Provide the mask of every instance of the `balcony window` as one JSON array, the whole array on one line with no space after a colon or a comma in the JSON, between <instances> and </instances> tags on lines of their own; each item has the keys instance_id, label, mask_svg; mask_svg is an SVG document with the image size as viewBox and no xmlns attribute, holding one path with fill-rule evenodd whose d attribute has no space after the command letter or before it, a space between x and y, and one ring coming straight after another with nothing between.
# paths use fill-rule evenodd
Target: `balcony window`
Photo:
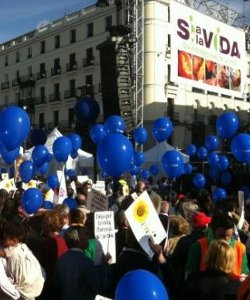
<instances>
[{"instance_id":1,"label":"balcony window","mask_svg":"<svg viewBox=\"0 0 250 300\"><path fill-rule=\"evenodd\" d=\"M90 23L88 24L87 25L87 36L88 38L93 36L94 32L94 23Z\"/></svg>"},{"instance_id":2,"label":"balcony window","mask_svg":"<svg viewBox=\"0 0 250 300\"><path fill-rule=\"evenodd\" d=\"M105 18L105 31L109 31L109 30L112 25L112 16L109 16Z\"/></svg>"},{"instance_id":3,"label":"balcony window","mask_svg":"<svg viewBox=\"0 0 250 300\"><path fill-rule=\"evenodd\" d=\"M60 47L60 35L56 35L58 36L55 36L55 49L61 48Z\"/></svg>"},{"instance_id":4,"label":"balcony window","mask_svg":"<svg viewBox=\"0 0 250 300\"><path fill-rule=\"evenodd\" d=\"M76 30L74 29L70 31L70 43L75 43L76 41Z\"/></svg>"},{"instance_id":5,"label":"balcony window","mask_svg":"<svg viewBox=\"0 0 250 300\"><path fill-rule=\"evenodd\" d=\"M45 52L45 41L41 41L40 44L40 54L46 53Z\"/></svg>"}]
</instances>

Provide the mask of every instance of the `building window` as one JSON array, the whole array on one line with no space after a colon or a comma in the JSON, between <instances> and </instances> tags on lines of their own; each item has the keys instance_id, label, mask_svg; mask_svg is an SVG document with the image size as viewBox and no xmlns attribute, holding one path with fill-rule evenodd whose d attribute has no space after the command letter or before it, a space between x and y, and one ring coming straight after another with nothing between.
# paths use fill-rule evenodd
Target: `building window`
<instances>
[{"instance_id":1,"label":"building window","mask_svg":"<svg viewBox=\"0 0 250 300\"><path fill-rule=\"evenodd\" d=\"M15 73L15 78L18 79L19 79L20 75L20 71L19 73L18 69Z\"/></svg>"},{"instance_id":2,"label":"building window","mask_svg":"<svg viewBox=\"0 0 250 300\"><path fill-rule=\"evenodd\" d=\"M41 41L40 44L40 52L41 54L45 53L45 41Z\"/></svg>"},{"instance_id":3,"label":"building window","mask_svg":"<svg viewBox=\"0 0 250 300\"><path fill-rule=\"evenodd\" d=\"M112 25L112 16L107 16L105 19L105 31L108 31Z\"/></svg>"},{"instance_id":4,"label":"building window","mask_svg":"<svg viewBox=\"0 0 250 300\"><path fill-rule=\"evenodd\" d=\"M18 52L16 52L16 63L19 63L20 61L20 53Z\"/></svg>"},{"instance_id":5,"label":"building window","mask_svg":"<svg viewBox=\"0 0 250 300\"><path fill-rule=\"evenodd\" d=\"M85 84L88 85L93 85L93 75L87 75L85 80Z\"/></svg>"},{"instance_id":6,"label":"building window","mask_svg":"<svg viewBox=\"0 0 250 300\"><path fill-rule=\"evenodd\" d=\"M41 128L45 127L45 117L44 113L39 113L39 127Z\"/></svg>"},{"instance_id":7,"label":"building window","mask_svg":"<svg viewBox=\"0 0 250 300\"><path fill-rule=\"evenodd\" d=\"M54 84L54 92L55 96L59 99L60 87L59 83L55 83L57 84Z\"/></svg>"},{"instance_id":8,"label":"building window","mask_svg":"<svg viewBox=\"0 0 250 300\"><path fill-rule=\"evenodd\" d=\"M28 47L27 51L28 53L27 52L27 57L28 59L32 57L32 47Z\"/></svg>"},{"instance_id":9,"label":"building window","mask_svg":"<svg viewBox=\"0 0 250 300\"><path fill-rule=\"evenodd\" d=\"M56 35L55 38L55 49L60 48L60 35Z\"/></svg>"},{"instance_id":10,"label":"building window","mask_svg":"<svg viewBox=\"0 0 250 300\"><path fill-rule=\"evenodd\" d=\"M4 66L8 66L8 56L5 56L5 61Z\"/></svg>"},{"instance_id":11,"label":"building window","mask_svg":"<svg viewBox=\"0 0 250 300\"><path fill-rule=\"evenodd\" d=\"M27 71L28 71L28 75L31 76L32 76L32 66L28 66Z\"/></svg>"},{"instance_id":12,"label":"building window","mask_svg":"<svg viewBox=\"0 0 250 300\"><path fill-rule=\"evenodd\" d=\"M45 87L40 87L40 99L43 104L45 101Z\"/></svg>"},{"instance_id":13,"label":"building window","mask_svg":"<svg viewBox=\"0 0 250 300\"><path fill-rule=\"evenodd\" d=\"M53 111L53 116L54 126L58 126L59 122L59 111Z\"/></svg>"},{"instance_id":14,"label":"building window","mask_svg":"<svg viewBox=\"0 0 250 300\"><path fill-rule=\"evenodd\" d=\"M68 111L68 127L71 128L74 126L75 122L75 112L74 108L69 108Z\"/></svg>"},{"instance_id":15,"label":"building window","mask_svg":"<svg viewBox=\"0 0 250 300\"><path fill-rule=\"evenodd\" d=\"M93 48L89 48L87 49L86 50L86 61L87 65L92 65L93 63Z\"/></svg>"},{"instance_id":16,"label":"building window","mask_svg":"<svg viewBox=\"0 0 250 300\"><path fill-rule=\"evenodd\" d=\"M8 95L5 95L4 98L4 105L7 106L8 104Z\"/></svg>"},{"instance_id":17,"label":"building window","mask_svg":"<svg viewBox=\"0 0 250 300\"><path fill-rule=\"evenodd\" d=\"M87 24L87 37L92 37L94 33L94 23L91 23Z\"/></svg>"},{"instance_id":18,"label":"building window","mask_svg":"<svg viewBox=\"0 0 250 300\"><path fill-rule=\"evenodd\" d=\"M70 31L70 43L75 43L76 41L76 30L74 29Z\"/></svg>"},{"instance_id":19,"label":"building window","mask_svg":"<svg viewBox=\"0 0 250 300\"><path fill-rule=\"evenodd\" d=\"M71 79L69 82L69 85L70 91L73 95L75 92L75 79Z\"/></svg>"},{"instance_id":20,"label":"building window","mask_svg":"<svg viewBox=\"0 0 250 300\"><path fill-rule=\"evenodd\" d=\"M55 69L60 68L60 58L56 58L55 60L54 58L54 67Z\"/></svg>"}]
</instances>

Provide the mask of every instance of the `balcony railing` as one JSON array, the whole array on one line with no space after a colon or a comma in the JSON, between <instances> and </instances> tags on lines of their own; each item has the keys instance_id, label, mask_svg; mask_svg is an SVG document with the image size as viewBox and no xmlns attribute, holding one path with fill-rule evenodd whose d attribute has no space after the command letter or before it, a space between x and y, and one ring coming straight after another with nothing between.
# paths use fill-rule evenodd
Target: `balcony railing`
<instances>
[{"instance_id":1,"label":"balcony railing","mask_svg":"<svg viewBox=\"0 0 250 300\"><path fill-rule=\"evenodd\" d=\"M75 62L73 63L68 63L66 66L66 72L74 71L77 70L77 63Z\"/></svg>"},{"instance_id":2,"label":"balcony railing","mask_svg":"<svg viewBox=\"0 0 250 300\"><path fill-rule=\"evenodd\" d=\"M54 102L61 101L61 94L59 93L53 93L55 94L50 94L49 97L49 102Z\"/></svg>"},{"instance_id":3,"label":"balcony railing","mask_svg":"<svg viewBox=\"0 0 250 300\"><path fill-rule=\"evenodd\" d=\"M34 98L34 101L36 105L43 104L45 104L47 99L47 97L45 96L42 96Z\"/></svg>"},{"instance_id":4,"label":"balcony railing","mask_svg":"<svg viewBox=\"0 0 250 300\"><path fill-rule=\"evenodd\" d=\"M95 57L93 56L89 57L87 57L83 59L83 67L93 66L95 63Z\"/></svg>"},{"instance_id":5,"label":"balcony railing","mask_svg":"<svg viewBox=\"0 0 250 300\"><path fill-rule=\"evenodd\" d=\"M18 101L18 106L22 107L27 106L34 106L35 102L34 103L34 98L30 96L28 96L26 97L20 98Z\"/></svg>"},{"instance_id":6,"label":"balcony railing","mask_svg":"<svg viewBox=\"0 0 250 300\"><path fill-rule=\"evenodd\" d=\"M51 76L60 75L61 73L61 68L59 65L58 67L52 68L51 69Z\"/></svg>"},{"instance_id":7,"label":"balcony railing","mask_svg":"<svg viewBox=\"0 0 250 300\"><path fill-rule=\"evenodd\" d=\"M8 81L1 83L1 90L8 89L9 87L9 81Z\"/></svg>"},{"instance_id":8,"label":"balcony railing","mask_svg":"<svg viewBox=\"0 0 250 300\"><path fill-rule=\"evenodd\" d=\"M76 93L76 89L70 89L72 90L68 90L64 91L64 98L66 99L71 98L75 98L77 96Z\"/></svg>"},{"instance_id":9,"label":"balcony railing","mask_svg":"<svg viewBox=\"0 0 250 300\"><path fill-rule=\"evenodd\" d=\"M35 76L32 74L29 74L22 76L18 79L20 80L20 85L25 86L33 86L35 83Z\"/></svg>"},{"instance_id":10,"label":"balcony railing","mask_svg":"<svg viewBox=\"0 0 250 300\"><path fill-rule=\"evenodd\" d=\"M37 73L37 80L43 79L47 77L47 73L44 69L44 71L41 71Z\"/></svg>"}]
</instances>

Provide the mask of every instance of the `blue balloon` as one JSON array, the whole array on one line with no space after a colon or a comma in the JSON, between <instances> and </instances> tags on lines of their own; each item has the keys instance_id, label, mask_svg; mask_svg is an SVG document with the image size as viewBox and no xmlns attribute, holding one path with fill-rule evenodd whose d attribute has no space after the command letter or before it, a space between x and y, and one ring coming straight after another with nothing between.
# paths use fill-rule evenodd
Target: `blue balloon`
<instances>
[{"instance_id":1,"label":"blue balloon","mask_svg":"<svg viewBox=\"0 0 250 300\"><path fill-rule=\"evenodd\" d=\"M24 110L19 107L15 106L11 106L2 110L0 114L0 139L6 149L10 151L15 149L19 147L24 142L28 135L30 130L30 120L28 115Z\"/></svg>"},{"instance_id":2,"label":"blue balloon","mask_svg":"<svg viewBox=\"0 0 250 300\"><path fill-rule=\"evenodd\" d=\"M55 159L59 162L66 162L70 153L72 152L72 144L71 140L67 137L61 136L63 137L59 137L54 141L53 146L53 152Z\"/></svg>"},{"instance_id":3,"label":"blue balloon","mask_svg":"<svg viewBox=\"0 0 250 300\"><path fill-rule=\"evenodd\" d=\"M78 134L74 133L71 134L67 137L71 140L72 146L72 152L76 152L81 148L82 142L81 138Z\"/></svg>"},{"instance_id":4,"label":"blue balloon","mask_svg":"<svg viewBox=\"0 0 250 300\"><path fill-rule=\"evenodd\" d=\"M19 155L20 151L20 146L19 146L15 149L11 150L7 150L1 142L0 143L0 154L2 158L6 164L12 164Z\"/></svg>"},{"instance_id":5,"label":"blue balloon","mask_svg":"<svg viewBox=\"0 0 250 300\"><path fill-rule=\"evenodd\" d=\"M149 169L150 173L152 176L156 176L159 172L159 167L156 165L151 165Z\"/></svg>"},{"instance_id":6,"label":"blue balloon","mask_svg":"<svg viewBox=\"0 0 250 300\"><path fill-rule=\"evenodd\" d=\"M133 164L132 163L129 170L132 176L137 175L139 175L141 172L141 168Z\"/></svg>"},{"instance_id":7,"label":"blue balloon","mask_svg":"<svg viewBox=\"0 0 250 300\"><path fill-rule=\"evenodd\" d=\"M193 168L191 164L192 163L185 163L184 166L184 173L188 175L192 173Z\"/></svg>"},{"instance_id":8,"label":"blue balloon","mask_svg":"<svg viewBox=\"0 0 250 300\"><path fill-rule=\"evenodd\" d=\"M100 113L100 109L99 105L96 100L88 96L84 96L84 97L80 99L76 102L74 110L75 110L75 115L78 122L85 125L93 124L96 120L98 117Z\"/></svg>"},{"instance_id":9,"label":"blue balloon","mask_svg":"<svg viewBox=\"0 0 250 300\"><path fill-rule=\"evenodd\" d=\"M211 135L207 137L205 141L205 145L208 151L213 151L217 150L217 149L219 146L219 140L217 136Z\"/></svg>"},{"instance_id":10,"label":"blue balloon","mask_svg":"<svg viewBox=\"0 0 250 300\"><path fill-rule=\"evenodd\" d=\"M216 202L222 200L224 200L227 196L227 195L226 191L222 188L216 188L212 194L212 199Z\"/></svg>"},{"instance_id":11,"label":"blue balloon","mask_svg":"<svg viewBox=\"0 0 250 300\"><path fill-rule=\"evenodd\" d=\"M220 171L222 171L226 170L229 166L229 161L227 157L223 155L222 154L219 158L218 164L217 165Z\"/></svg>"},{"instance_id":12,"label":"blue balloon","mask_svg":"<svg viewBox=\"0 0 250 300\"><path fill-rule=\"evenodd\" d=\"M98 144L97 149L97 156L99 164L102 170L106 172L110 176L117 177L123 174L124 172L129 171L133 158L134 153L133 146L129 139L123 135L119 133L115 133L107 135L103 140Z\"/></svg>"},{"instance_id":13,"label":"blue balloon","mask_svg":"<svg viewBox=\"0 0 250 300\"><path fill-rule=\"evenodd\" d=\"M209 165L212 165L217 166L219 161L219 154L215 152L212 152L208 154L207 159Z\"/></svg>"},{"instance_id":14,"label":"blue balloon","mask_svg":"<svg viewBox=\"0 0 250 300\"><path fill-rule=\"evenodd\" d=\"M47 133L42 129L34 129L30 131L30 139L31 143L35 146L40 145L44 145L47 139Z\"/></svg>"},{"instance_id":15,"label":"blue balloon","mask_svg":"<svg viewBox=\"0 0 250 300\"><path fill-rule=\"evenodd\" d=\"M204 175L200 173L198 173L194 175L193 179L193 183L196 188L202 188L204 187L206 183L206 179Z\"/></svg>"},{"instance_id":16,"label":"blue balloon","mask_svg":"<svg viewBox=\"0 0 250 300\"><path fill-rule=\"evenodd\" d=\"M136 142L140 145L141 145L145 144L148 138L148 133L146 128L142 127L140 127L136 128L133 132L133 136L135 141Z\"/></svg>"},{"instance_id":17,"label":"blue balloon","mask_svg":"<svg viewBox=\"0 0 250 300\"><path fill-rule=\"evenodd\" d=\"M237 114L232 112L228 112L224 113L217 118L216 125L217 131L220 137L221 137L225 139L230 138L237 132L239 125L239 120Z\"/></svg>"},{"instance_id":18,"label":"blue balloon","mask_svg":"<svg viewBox=\"0 0 250 300\"><path fill-rule=\"evenodd\" d=\"M65 204L71 209L76 209L78 206L76 200L73 198L67 198L63 200L63 204Z\"/></svg>"},{"instance_id":19,"label":"blue balloon","mask_svg":"<svg viewBox=\"0 0 250 300\"><path fill-rule=\"evenodd\" d=\"M77 151L75 152L71 152L70 157L71 155L72 159L76 159L78 156L78 152Z\"/></svg>"},{"instance_id":20,"label":"blue balloon","mask_svg":"<svg viewBox=\"0 0 250 300\"><path fill-rule=\"evenodd\" d=\"M145 160L144 153L139 151L135 151L134 154L134 156L133 160L135 165L139 167L140 166L145 162Z\"/></svg>"},{"instance_id":21,"label":"blue balloon","mask_svg":"<svg viewBox=\"0 0 250 300\"><path fill-rule=\"evenodd\" d=\"M143 270L138 269L133 271L127 272L120 280L116 288L115 295L115 300L137 300L141 299L146 300L168 300L168 294L165 287L159 278L155 275L149 271Z\"/></svg>"},{"instance_id":22,"label":"blue balloon","mask_svg":"<svg viewBox=\"0 0 250 300\"><path fill-rule=\"evenodd\" d=\"M125 130L126 126L124 121L120 116L116 115L112 115L106 119L104 123L104 127L106 131L108 134L115 133L123 133Z\"/></svg>"},{"instance_id":23,"label":"blue balloon","mask_svg":"<svg viewBox=\"0 0 250 300\"><path fill-rule=\"evenodd\" d=\"M45 200L43 203L43 208L48 209L53 209L54 207L53 203L50 201Z\"/></svg>"},{"instance_id":24,"label":"blue balloon","mask_svg":"<svg viewBox=\"0 0 250 300\"><path fill-rule=\"evenodd\" d=\"M49 153L47 148L43 145L39 145L35 147L32 152L32 159L34 163L38 168L42 166L44 163L48 161L48 153Z\"/></svg>"},{"instance_id":25,"label":"blue balloon","mask_svg":"<svg viewBox=\"0 0 250 300\"><path fill-rule=\"evenodd\" d=\"M225 171L225 173L224 171L221 175L221 181L223 185L227 185L231 183L232 179L232 176L230 172Z\"/></svg>"},{"instance_id":26,"label":"blue balloon","mask_svg":"<svg viewBox=\"0 0 250 300\"><path fill-rule=\"evenodd\" d=\"M53 189L57 188L59 187L59 183L58 176L56 175L49 175L47 179L47 183L50 188Z\"/></svg>"},{"instance_id":27,"label":"blue balloon","mask_svg":"<svg viewBox=\"0 0 250 300\"><path fill-rule=\"evenodd\" d=\"M38 168L39 173L42 175L44 175L48 173L49 166L49 162L45 162L43 165Z\"/></svg>"},{"instance_id":28,"label":"blue balloon","mask_svg":"<svg viewBox=\"0 0 250 300\"><path fill-rule=\"evenodd\" d=\"M185 152L190 156L194 156L196 153L197 149L195 145L194 144L190 144L185 148Z\"/></svg>"},{"instance_id":29,"label":"blue balloon","mask_svg":"<svg viewBox=\"0 0 250 300\"><path fill-rule=\"evenodd\" d=\"M20 164L19 169L19 174L21 178L24 183L27 183L34 177L35 173L35 168L34 164L30 161L24 161Z\"/></svg>"},{"instance_id":30,"label":"blue balloon","mask_svg":"<svg viewBox=\"0 0 250 300\"><path fill-rule=\"evenodd\" d=\"M170 150L172 151L168 151L163 155L162 160L162 162L164 170L168 177L172 178L176 178L181 176L184 172L184 167L183 158L179 151L174 150Z\"/></svg>"},{"instance_id":31,"label":"blue balloon","mask_svg":"<svg viewBox=\"0 0 250 300\"><path fill-rule=\"evenodd\" d=\"M92 126L90 132L90 136L92 140L95 144L99 144L102 140L107 134L106 129L105 131L104 125L100 124L96 124Z\"/></svg>"},{"instance_id":32,"label":"blue balloon","mask_svg":"<svg viewBox=\"0 0 250 300\"><path fill-rule=\"evenodd\" d=\"M22 196L22 206L27 213L29 214L33 214L37 212L40 207L41 209L41 207L43 203L43 197L42 193L39 189L35 188L30 188L25 191L24 192Z\"/></svg>"},{"instance_id":33,"label":"blue balloon","mask_svg":"<svg viewBox=\"0 0 250 300\"><path fill-rule=\"evenodd\" d=\"M198 158L201 160L205 160L207 157L208 153L206 148L204 147L200 147L197 149L197 153L196 153Z\"/></svg>"},{"instance_id":34,"label":"blue balloon","mask_svg":"<svg viewBox=\"0 0 250 300\"><path fill-rule=\"evenodd\" d=\"M142 171L141 169L141 175L142 179L146 180L150 177L150 173L149 170L147 170L143 169Z\"/></svg>"},{"instance_id":35,"label":"blue balloon","mask_svg":"<svg viewBox=\"0 0 250 300\"><path fill-rule=\"evenodd\" d=\"M242 133L235 136L231 143L231 149L232 153L237 160L241 162L248 162L250 159L250 135L245 133Z\"/></svg>"},{"instance_id":36,"label":"blue balloon","mask_svg":"<svg viewBox=\"0 0 250 300\"><path fill-rule=\"evenodd\" d=\"M169 118L165 117L161 117L161 118L156 119L153 124L152 132L154 137L157 142L162 142L166 140L172 133L173 131L173 127L172 123Z\"/></svg>"},{"instance_id":37,"label":"blue balloon","mask_svg":"<svg viewBox=\"0 0 250 300\"><path fill-rule=\"evenodd\" d=\"M67 169L69 170L66 170L65 175L69 177L69 178L73 178L76 177L76 173L75 170L71 169Z\"/></svg>"}]
</instances>

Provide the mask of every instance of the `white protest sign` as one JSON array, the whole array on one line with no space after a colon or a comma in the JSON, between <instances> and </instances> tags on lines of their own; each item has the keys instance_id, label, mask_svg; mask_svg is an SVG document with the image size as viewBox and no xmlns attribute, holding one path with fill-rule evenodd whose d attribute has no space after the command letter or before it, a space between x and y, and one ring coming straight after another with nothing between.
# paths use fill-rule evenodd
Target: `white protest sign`
<instances>
[{"instance_id":1,"label":"white protest sign","mask_svg":"<svg viewBox=\"0 0 250 300\"><path fill-rule=\"evenodd\" d=\"M105 182L106 181L96 181L96 183L92 185L92 188L99 191L100 192L105 195L106 195Z\"/></svg>"},{"instance_id":2,"label":"white protest sign","mask_svg":"<svg viewBox=\"0 0 250 300\"><path fill-rule=\"evenodd\" d=\"M7 179L9 179L9 174L7 173L3 173L1 174L2 180Z\"/></svg>"},{"instance_id":3,"label":"white protest sign","mask_svg":"<svg viewBox=\"0 0 250 300\"><path fill-rule=\"evenodd\" d=\"M87 204L86 202L87 209L88 209L92 212L103 211L107 211L108 209L108 201L107 196L96 190L92 189L92 190L88 192L87 197Z\"/></svg>"},{"instance_id":4,"label":"white protest sign","mask_svg":"<svg viewBox=\"0 0 250 300\"><path fill-rule=\"evenodd\" d=\"M79 183L83 183L91 179L87 176L85 175L79 175L78 177L77 175L77 180Z\"/></svg>"},{"instance_id":5,"label":"white protest sign","mask_svg":"<svg viewBox=\"0 0 250 300\"><path fill-rule=\"evenodd\" d=\"M98 239L102 246L103 252L105 255L108 253L110 254L112 259L111 263L115 263L116 261L116 243L115 234L114 219L114 215L113 211L103 211L101 212L95 212L94 216L95 216L94 222L95 226L95 235L96 239Z\"/></svg>"},{"instance_id":6,"label":"white protest sign","mask_svg":"<svg viewBox=\"0 0 250 300\"><path fill-rule=\"evenodd\" d=\"M238 191L238 200L239 208L240 218L237 225L237 228L240 229L244 226L243 225L245 219L244 215L245 217L244 206L244 192L242 191Z\"/></svg>"},{"instance_id":7,"label":"white protest sign","mask_svg":"<svg viewBox=\"0 0 250 300\"><path fill-rule=\"evenodd\" d=\"M164 229L157 213L147 192L145 191L133 202L125 212L126 217L133 232L137 240L146 253L152 258L154 254L149 245L148 240L150 239L154 243L158 244L166 237L166 233Z\"/></svg>"},{"instance_id":8,"label":"white protest sign","mask_svg":"<svg viewBox=\"0 0 250 300\"><path fill-rule=\"evenodd\" d=\"M95 300L113 300L109 298L108 298L98 295L95 297Z\"/></svg>"}]
</instances>

